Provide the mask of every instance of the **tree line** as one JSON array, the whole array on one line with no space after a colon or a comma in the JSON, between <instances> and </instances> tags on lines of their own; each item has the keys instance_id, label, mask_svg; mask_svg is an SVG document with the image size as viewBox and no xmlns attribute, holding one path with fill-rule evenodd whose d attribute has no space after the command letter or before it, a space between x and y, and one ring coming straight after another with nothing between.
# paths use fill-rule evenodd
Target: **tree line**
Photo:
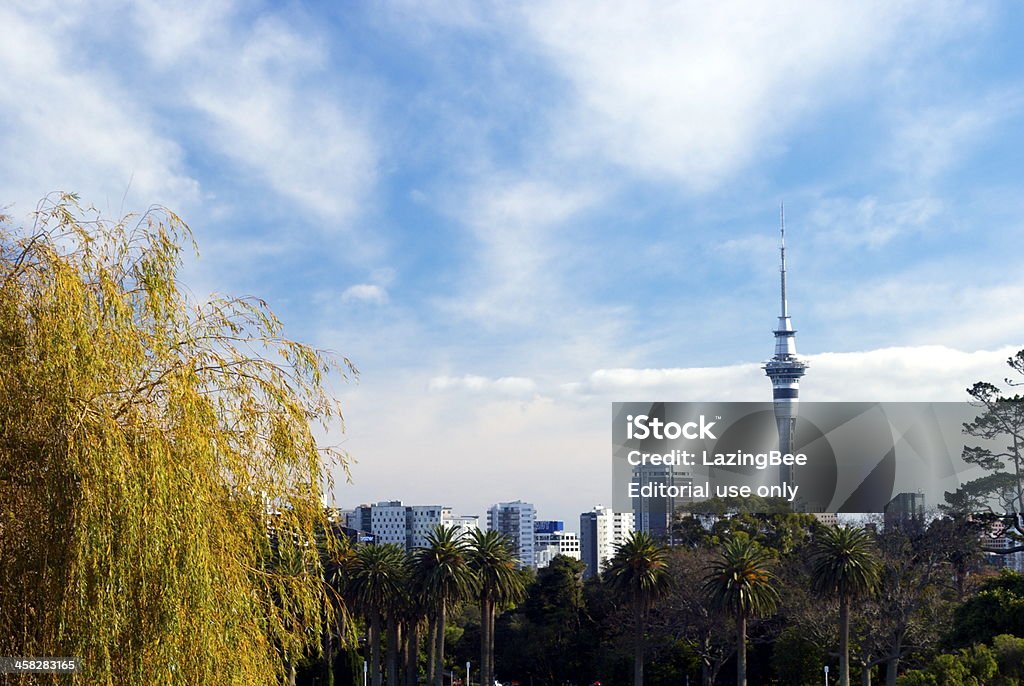
<instances>
[{"instance_id":1,"label":"tree line","mask_svg":"<svg viewBox=\"0 0 1024 686\"><path fill-rule=\"evenodd\" d=\"M561 556L541 570L518 570L507 540L493 532L474 532L460 539L452 529L438 528L426 547L407 553L395 545L353 547L332 581L366 644L350 643L348 657L335 665L337 683L360 683L359 661L367 659L373 684L447 684L451 673L464 682L464 664L473 661L472 683L568 684L621 683L646 684L819 684L828 665L832 684L884 682L890 686L927 683L934 665L948 663L967 674L988 654L1003 681L981 680L975 683L1012 684L1014 644L1008 637L1024 634L1024 578L1005 571L1001 576L987 561L979 542L986 523L953 516L907 520L880 532L876 527L826 527L811 515L789 514L723 516L710 525L688 515L678 516L671 548L640 532L629 536L599 575L584 580L582 562ZM315 657L298 682L326 683L327 675Z\"/></svg>"}]
</instances>

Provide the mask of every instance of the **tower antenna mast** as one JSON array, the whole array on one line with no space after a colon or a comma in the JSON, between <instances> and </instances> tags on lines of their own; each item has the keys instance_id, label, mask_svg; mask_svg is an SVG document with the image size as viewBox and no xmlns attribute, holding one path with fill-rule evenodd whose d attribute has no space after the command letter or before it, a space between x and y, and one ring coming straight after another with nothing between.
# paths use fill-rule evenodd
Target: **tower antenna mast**
<instances>
[{"instance_id":1,"label":"tower antenna mast","mask_svg":"<svg viewBox=\"0 0 1024 686\"><path fill-rule=\"evenodd\" d=\"M785 245L785 230L784 201L780 206L780 272L781 294L781 317L788 317L788 307L786 287L786 268Z\"/></svg>"}]
</instances>

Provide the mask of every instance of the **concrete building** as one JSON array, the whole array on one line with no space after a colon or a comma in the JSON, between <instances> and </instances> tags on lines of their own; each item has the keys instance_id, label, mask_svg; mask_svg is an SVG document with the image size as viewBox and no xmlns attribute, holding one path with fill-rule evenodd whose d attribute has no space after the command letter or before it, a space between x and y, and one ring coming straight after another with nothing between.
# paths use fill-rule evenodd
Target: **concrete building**
<instances>
[{"instance_id":1,"label":"concrete building","mask_svg":"<svg viewBox=\"0 0 1024 686\"><path fill-rule=\"evenodd\" d=\"M508 536L513 541L513 550L521 568L536 566L535 551L535 534L536 510L532 504L517 500L511 502L499 503L492 505L487 514L487 526L489 530L495 530Z\"/></svg>"},{"instance_id":2,"label":"concrete building","mask_svg":"<svg viewBox=\"0 0 1024 686\"><path fill-rule=\"evenodd\" d=\"M834 527L839 525L838 515L835 513L811 513L818 521L824 525Z\"/></svg>"},{"instance_id":3,"label":"concrete building","mask_svg":"<svg viewBox=\"0 0 1024 686\"><path fill-rule=\"evenodd\" d=\"M451 508L437 505L423 505L421 506L407 506L406 511L406 534L407 540L406 547L410 550L420 547L427 547L427 537L439 525L450 526L454 523Z\"/></svg>"},{"instance_id":4,"label":"concrete building","mask_svg":"<svg viewBox=\"0 0 1024 686\"><path fill-rule=\"evenodd\" d=\"M345 512L346 525L352 529L371 533L378 544L394 543L408 550L427 545L426 536L438 525L449 526L454 522L450 507L438 505L406 505L401 501L381 501L371 505L361 505Z\"/></svg>"},{"instance_id":5,"label":"concrete building","mask_svg":"<svg viewBox=\"0 0 1024 686\"><path fill-rule=\"evenodd\" d=\"M580 539L577 533L564 530L564 522L558 521L545 520L535 522L535 562L538 569L548 566L554 557L561 555L577 560L581 559Z\"/></svg>"},{"instance_id":6,"label":"concrete building","mask_svg":"<svg viewBox=\"0 0 1024 686\"><path fill-rule=\"evenodd\" d=\"M371 506L371 526L370 530L375 536L378 544L396 544L409 549L408 543L407 520L407 509L401 501L383 501Z\"/></svg>"},{"instance_id":7,"label":"concrete building","mask_svg":"<svg viewBox=\"0 0 1024 686\"><path fill-rule=\"evenodd\" d=\"M580 536L581 558L586 566L584 576L592 577L603 569L605 563L613 557L617 547L622 544L634 529L634 514L630 512L620 512L598 505L591 511L580 514Z\"/></svg>"},{"instance_id":8,"label":"concrete building","mask_svg":"<svg viewBox=\"0 0 1024 686\"><path fill-rule=\"evenodd\" d=\"M463 536L468 536L472 531L480 529L480 517L477 515L452 515L451 520L451 525L455 527Z\"/></svg>"}]
</instances>

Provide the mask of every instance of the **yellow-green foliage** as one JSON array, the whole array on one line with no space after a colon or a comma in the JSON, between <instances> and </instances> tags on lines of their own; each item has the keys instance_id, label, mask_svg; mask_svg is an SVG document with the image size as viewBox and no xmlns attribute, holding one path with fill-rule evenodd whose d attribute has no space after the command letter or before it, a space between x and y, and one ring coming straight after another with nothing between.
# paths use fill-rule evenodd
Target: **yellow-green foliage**
<instances>
[{"instance_id":1,"label":"yellow-green foliage","mask_svg":"<svg viewBox=\"0 0 1024 686\"><path fill-rule=\"evenodd\" d=\"M340 409L325 388L329 375L354 372L346 359L337 364L321 352L281 337L281 325L260 299L221 299L199 306L189 302L176 280L182 243L192 242L188 227L170 211L159 209L111 223L64 193L44 200L30 229L13 229L9 219L0 219L0 655L81 656L84 667L75 684L269 684L286 679L287 666L317 648L324 622L331 619L315 542L323 524L322 488L329 464L345 456L317 446L309 424L341 421Z\"/></svg>"}]
</instances>

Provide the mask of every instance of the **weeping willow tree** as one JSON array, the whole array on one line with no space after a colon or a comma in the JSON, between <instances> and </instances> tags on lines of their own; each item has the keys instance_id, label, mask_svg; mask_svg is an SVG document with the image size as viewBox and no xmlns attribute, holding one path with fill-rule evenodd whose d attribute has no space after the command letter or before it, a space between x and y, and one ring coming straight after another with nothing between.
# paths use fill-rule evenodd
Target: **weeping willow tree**
<instances>
[{"instance_id":1,"label":"weeping willow tree","mask_svg":"<svg viewBox=\"0 0 1024 686\"><path fill-rule=\"evenodd\" d=\"M292 679L296 662L315 651L334 616L323 581L324 488L331 464L346 465L344 453L317 445L311 426L341 423L340 408L329 392L330 379L356 373L348 361L282 337L282 326L263 301L254 298L218 299L198 307L187 298L177 280L183 246L195 245L182 219L161 207L117 221L107 221L73 195L59 194L42 201L28 230L13 227L10 218L0 218L0 655L81 657L75 684L273 684Z\"/></svg>"}]
</instances>

